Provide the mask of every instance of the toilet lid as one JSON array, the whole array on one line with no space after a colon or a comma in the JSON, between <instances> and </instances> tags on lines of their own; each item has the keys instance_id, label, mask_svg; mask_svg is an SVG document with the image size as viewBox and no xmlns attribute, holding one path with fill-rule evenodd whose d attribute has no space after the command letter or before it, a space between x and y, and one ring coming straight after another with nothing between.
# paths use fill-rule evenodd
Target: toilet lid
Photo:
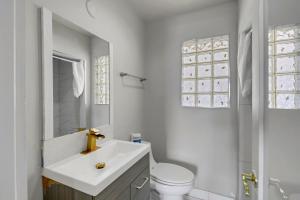
<instances>
[{"instance_id":1,"label":"toilet lid","mask_svg":"<svg viewBox=\"0 0 300 200\"><path fill-rule=\"evenodd\" d=\"M159 163L152 169L151 174L151 176L155 179L159 180L163 182L175 184L184 184L192 182L194 178L194 176L192 172L185 168L174 164L166 163Z\"/></svg>"}]
</instances>

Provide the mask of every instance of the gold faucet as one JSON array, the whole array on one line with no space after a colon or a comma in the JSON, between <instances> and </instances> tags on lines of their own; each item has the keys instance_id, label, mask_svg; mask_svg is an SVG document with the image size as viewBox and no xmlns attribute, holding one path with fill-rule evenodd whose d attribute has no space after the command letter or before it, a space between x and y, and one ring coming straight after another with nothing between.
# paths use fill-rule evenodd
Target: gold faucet
<instances>
[{"instance_id":1,"label":"gold faucet","mask_svg":"<svg viewBox=\"0 0 300 200\"><path fill-rule=\"evenodd\" d=\"M100 133L100 131L94 128L90 128L92 129L89 129L89 133L86 135L88 136L87 141L87 149L81 153L83 154L87 154L91 152L95 151L100 148L96 146L96 139L102 138L103 140L105 137L104 135Z\"/></svg>"}]
</instances>

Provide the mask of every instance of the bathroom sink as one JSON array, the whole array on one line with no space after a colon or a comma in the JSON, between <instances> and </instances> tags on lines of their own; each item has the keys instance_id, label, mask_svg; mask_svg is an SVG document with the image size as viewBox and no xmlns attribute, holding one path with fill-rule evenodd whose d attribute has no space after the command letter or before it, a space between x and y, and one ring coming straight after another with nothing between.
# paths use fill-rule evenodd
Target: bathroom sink
<instances>
[{"instance_id":1,"label":"bathroom sink","mask_svg":"<svg viewBox=\"0 0 300 200\"><path fill-rule=\"evenodd\" d=\"M150 151L150 145L117 140L110 140L101 144L101 148L93 152L86 155L78 154L43 168L42 174L46 177L60 183L68 186L85 193L94 196L98 194L109 185ZM100 162L104 162L106 166L102 169L97 169L96 164Z\"/></svg>"}]
</instances>

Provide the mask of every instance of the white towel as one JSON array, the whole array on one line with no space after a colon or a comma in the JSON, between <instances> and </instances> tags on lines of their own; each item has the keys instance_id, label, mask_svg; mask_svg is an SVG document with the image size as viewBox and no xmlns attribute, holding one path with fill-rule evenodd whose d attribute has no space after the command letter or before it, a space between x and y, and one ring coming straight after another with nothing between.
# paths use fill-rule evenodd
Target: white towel
<instances>
[{"instance_id":1,"label":"white towel","mask_svg":"<svg viewBox=\"0 0 300 200\"><path fill-rule=\"evenodd\" d=\"M250 29L250 31L242 33L240 37L240 39L238 51L238 70L239 80L241 87L241 92L243 97L246 97L251 94L252 90L252 32Z\"/></svg>"},{"instance_id":2,"label":"white towel","mask_svg":"<svg viewBox=\"0 0 300 200\"><path fill-rule=\"evenodd\" d=\"M85 84L85 62L83 61L79 62L74 62L72 63L73 75L73 88L74 96L77 98L79 98L82 94L84 90Z\"/></svg>"}]
</instances>

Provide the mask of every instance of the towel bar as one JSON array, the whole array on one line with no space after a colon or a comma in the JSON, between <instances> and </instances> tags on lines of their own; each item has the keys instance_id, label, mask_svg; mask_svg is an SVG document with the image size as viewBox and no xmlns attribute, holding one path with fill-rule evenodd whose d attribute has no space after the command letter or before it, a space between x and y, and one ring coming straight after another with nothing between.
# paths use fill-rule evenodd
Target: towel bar
<instances>
[{"instance_id":1,"label":"towel bar","mask_svg":"<svg viewBox=\"0 0 300 200\"><path fill-rule=\"evenodd\" d=\"M129 73L121 72L120 75L121 77L125 77L126 76L138 79L142 82L146 81L148 79L145 78L130 74Z\"/></svg>"}]
</instances>

